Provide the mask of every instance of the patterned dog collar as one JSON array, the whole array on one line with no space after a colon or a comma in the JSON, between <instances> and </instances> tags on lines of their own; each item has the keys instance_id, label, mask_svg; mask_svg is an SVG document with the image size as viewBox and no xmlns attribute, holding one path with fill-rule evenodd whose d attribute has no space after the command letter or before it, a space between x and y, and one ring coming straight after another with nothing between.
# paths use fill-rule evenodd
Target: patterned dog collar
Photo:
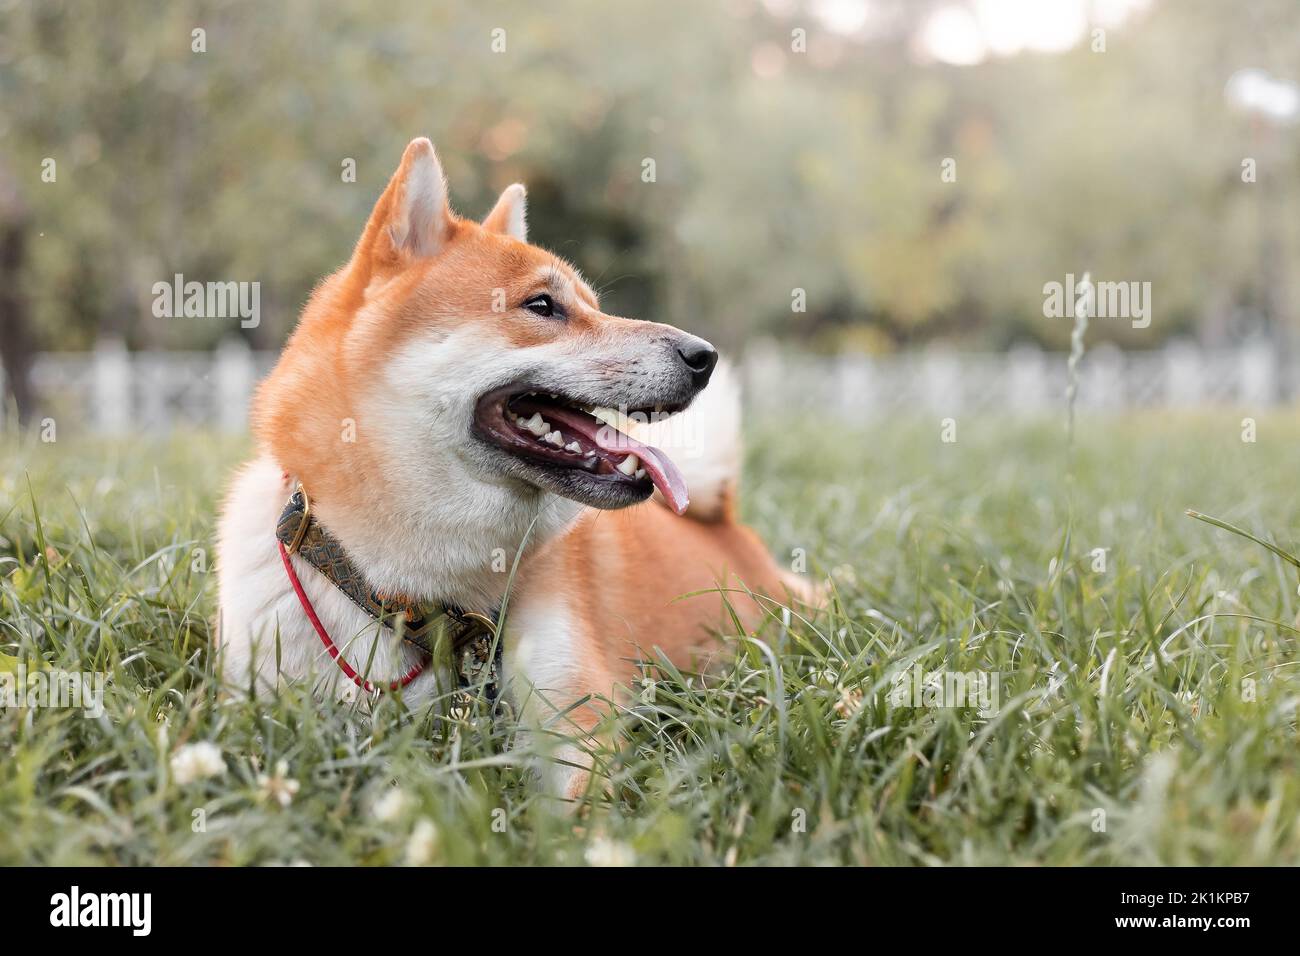
<instances>
[{"instance_id":1,"label":"patterned dog collar","mask_svg":"<svg viewBox=\"0 0 1300 956\"><path fill-rule=\"evenodd\" d=\"M502 643L497 632L496 612L491 616L372 590L338 541L312 515L310 499L299 482L277 522L276 536L287 553L301 556L371 618L382 625L392 627L400 619L402 639L432 657L439 633L445 633L453 652L460 686L453 701L453 713L458 709L468 710L479 687L490 702L497 702L501 689L502 665Z\"/></svg>"}]
</instances>

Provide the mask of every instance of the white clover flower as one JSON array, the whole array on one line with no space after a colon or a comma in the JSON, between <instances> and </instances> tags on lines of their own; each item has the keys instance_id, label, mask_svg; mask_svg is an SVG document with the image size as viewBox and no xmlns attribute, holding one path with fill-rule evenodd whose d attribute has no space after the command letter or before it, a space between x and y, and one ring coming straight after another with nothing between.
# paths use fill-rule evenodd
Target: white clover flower
<instances>
[{"instance_id":1,"label":"white clover flower","mask_svg":"<svg viewBox=\"0 0 1300 956\"><path fill-rule=\"evenodd\" d=\"M608 867L623 867L635 865L635 854L631 847L625 843L610 840L601 836L596 836L586 850L585 855L586 862L591 866Z\"/></svg>"},{"instance_id":2,"label":"white clover flower","mask_svg":"<svg viewBox=\"0 0 1300 956\"><path fill-rule=\"evenodd\" d=\"M376 820L381 823L391 823L403 816L410 804L410 800L405 792L398 788L394 787L386 790L382 796L375 800L372 806L372 812Z\"/></svg>"},{"instance_id":3,"label":"white clover flower","mask_svg":"<svg viewBox=\"0 0 1300 956\"><path fill-rule=\"evenodd\" d=\"M438 832L435 824L428 818L422 818L415 824L407 845L405 863L409 866L420 866L427 865L435 856L438 845Z\"/></svg>"},{"instance_id":4,"label":"white clover flower","mask_svg":"<svg viewBox=\"0 0 1300 956\"><path fill-rule=\"evenodd\" d=\"M300 789L300 784L296 779L288 778L288 765L286 760L279 760L276 765L274 775L259 774L257 780L260 790L259 799L266 800L275 800L282 807L288 807L294 797Z\"/></svg>"},{"instance_id":5,"label":"white clover flower","mask_svg":"<svg viewBox=\"0 0 1300 956\"><path fill-rule=\"evenodd\" d=\"M226 767L220 748L211 742L204 741L183 746L174 753L170 760L171 773L176 783L183 786L195 781L225 774Z\"/></svg>"}]
</instances>

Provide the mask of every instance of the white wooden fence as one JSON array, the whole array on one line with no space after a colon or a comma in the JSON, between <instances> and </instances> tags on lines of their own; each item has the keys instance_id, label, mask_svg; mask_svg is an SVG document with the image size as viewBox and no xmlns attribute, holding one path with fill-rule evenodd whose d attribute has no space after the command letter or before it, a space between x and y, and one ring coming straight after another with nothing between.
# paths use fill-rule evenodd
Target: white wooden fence
<instances>
[{"instance_id":1,"label":"white wooden fence","mask_svg":"<svg viewBox=\"0 0 1300 956\"><path fill-rule=\"evenodd\" d=\"M852 356L818 357L763 340L749 347L739 365L746 390L747 413L812 413L858 419L907 414L1029 416L1061 413L1065 407L1067 356L1023 346L1002 354L931 350L881 357ZM42 417L53 417L60 427L85 427L104 434L203 426L236 433L246 429L248 400L255 383L272 368L277 353L252 351L240 340L233 338L211 352L128 352L119 341L102 341L93 352L40 354L31 373ZM1300 393L1300 367L1283 361L1268 341L1251 341L1229 350L1205 350L1177 342L1158 351L1124 352L1107 345L1090 350L1080 364L1079 409L1116 410L1145 407L1236 406L1251 410L1279 404ZM0 402L0 421L7 411Z\"/></svg>"},{"instance_id":2,"label":"white wooden fence","mask_svg":"<svg viewBox=\"0 0 1300 956\"><path fill-rule=\"evenodd\" d=\"M788 353L766 342L748 351L743 362L747 410L836 413L852 419L916 413L949 416L984 414L1024 417L1064 413L1068 380L1067 355L1023 346L1001 353L922 351L879 357L852 355L820 357ZM1228 350L1204 350L1185 342L1175 342L1158 351L1124 351L1107 344L1088 351L1079 366L1078 409L1112 411L1148 407L1231 406L1252 409L1287 403L1300 392L1300 366L1282 361L1275 346L1265 341L1250 341Z\"/></svg>"}]
</instances>

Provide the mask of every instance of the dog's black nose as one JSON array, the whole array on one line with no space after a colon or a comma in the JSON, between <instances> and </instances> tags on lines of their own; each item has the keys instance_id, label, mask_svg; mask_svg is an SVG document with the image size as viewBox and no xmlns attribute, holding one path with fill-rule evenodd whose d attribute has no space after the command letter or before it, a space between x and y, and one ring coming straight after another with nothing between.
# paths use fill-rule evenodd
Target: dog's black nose
<instances>
[{"instance_id":1,"label":"dog's black nose","mask_svg":"<svg viewBox=\"0 0 1300 956\"><path fill-rule=\"evenodd\" d=\"M693 336L686 336L676 347L678 355L692 376L693 383L697 389L702 389L708 382L718 360L718 354L711 344L704 340Z\"/></svg>"}]
</instances>

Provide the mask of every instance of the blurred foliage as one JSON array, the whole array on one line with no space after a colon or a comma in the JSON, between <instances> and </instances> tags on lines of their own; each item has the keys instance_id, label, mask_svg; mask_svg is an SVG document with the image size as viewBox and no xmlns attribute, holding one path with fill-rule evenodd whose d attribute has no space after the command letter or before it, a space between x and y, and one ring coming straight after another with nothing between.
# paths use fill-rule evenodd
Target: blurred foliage
<instances>
[{"instance_id":1,"label":"blurred foliage","mask_svg":"<svg viewBox=\"0 0 1300 956\"><path fill-rule=\"evenodd\" d=\"M1234 70L1253 65L1285 77L1300 59L1294 0L1257 0L1246 7L1209 0L1162 0L1108 32L1105 53L1092 52L1086 36L1068 53L994 58L970 68L930 63L915 54L917 32L936 3L874 0L871 32L837 34L798 2L500 3L283 3L0 0L0 163L20 186L34 233L22 279L40 347L83 348L107 330L140 347L205 347L232 331L271 347L285 336L313 282L342 263L409 137L428 134L439 148L459 211L481 217L504 184L527 182L533 239L579 264L615 312L674 322L733 346L759 330L827 347L882 349L933 337L996 347L1024 337L1060 347L1069 324L1042 317L1043 284L1090 268L1095 278L1152 282L1156 320L1147 331L1102 322L1095 333L1141 348L1187 332L1212 342L1238 337L1266 314L1294 318L1287 283L1300 273L1300 218L1294 215L1298 130L1263 128L1227 108L1222 87ZM180 272L189 279L261 281L262 326L242 333L229 322L154 319L151 286ZM1241 182L1242 158L1258 159L1258 183ZM43 158L57 160L57 183L41 182ZM944 157L957 160L957 182L940 180ZM807 53L792 52L793 29L807 30ZM807 312L791 311L793 289L806 289ZM193 29L206 30L206 53L191 52ZM656 160L656 182L641 181L645 158ZM342 179L344 159L356 159L356 183ZM505 52L491 48L496 28L505 29Z\"/></svg>"}]
</instances>

